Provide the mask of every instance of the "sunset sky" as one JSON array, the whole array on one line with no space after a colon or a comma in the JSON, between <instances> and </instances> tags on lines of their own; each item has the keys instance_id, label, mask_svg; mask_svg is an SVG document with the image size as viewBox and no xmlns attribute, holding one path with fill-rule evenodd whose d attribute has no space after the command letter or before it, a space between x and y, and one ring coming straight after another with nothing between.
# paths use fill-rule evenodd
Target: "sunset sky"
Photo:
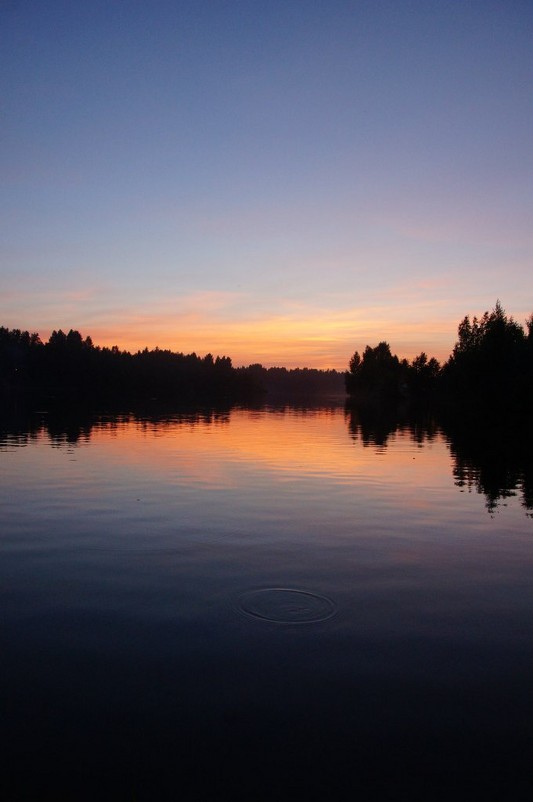
<instances>
[{"instance_id":1,"label":"sunset sky","mask_svg":"<svg viewBox=\"0 0 533 802\"><path fill-rule=\"evenodd\" d=\"M99 344L135 350L144 346L229 355L234 363L345 368L352 352L386 339L396 354L410 358L422 350L443 360L451 352L460 318L492 309L497 299L521 324L533 310L533 7L531 0L211 0L5 0L0 9L1 153L0 325L38 331L45 340L53 328L76 328Z\"/></svg>"}]
</instances>

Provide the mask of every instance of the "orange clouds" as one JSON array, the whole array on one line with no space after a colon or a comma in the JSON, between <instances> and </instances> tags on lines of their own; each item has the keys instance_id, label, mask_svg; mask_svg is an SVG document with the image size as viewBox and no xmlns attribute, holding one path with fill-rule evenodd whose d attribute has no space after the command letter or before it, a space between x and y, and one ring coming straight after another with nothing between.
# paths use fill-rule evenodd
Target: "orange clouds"
<instances>
[{"instance_id":1,"label":"orange clouds","mask_svg":"<svg viewBox=\"0 0 533 802\"><path fill-rule=\"evenodd\" d=\"M402 317L385 306L362 309L356 307L338 310L283 304L284 308L268 313L246 313L244 299L240 310L236 297L205 294L203 298L188 298L172 313L167 309L130 314L126 312L110 326L92 325L90 334L99 345L116 345L131 350L158 347L184 352L224 354L231 357L235 365L257 362L267 365L301 366L344 369L353 351L386 339L398 356L411 358L422 350L441 359L446 358L451 350L457 321L450 321L447 316L436 318L430 325L423 319L408 319L414 310L408 310Z\"/></svg>"},{"instance_id":2,"label":"orange clouds","mask_svg":"<svg viewBox=\"0 0 533 802\"><path fill-rule=\"evenodd\" d=\"M412 358L423 350L442 361L449 356L456 338L457 325L465 314L483 313L484 309L468 309L468 299L452 297L445 284L420 279L390 284L365 303L348 303L342 295L332 292L317 302L309 299L275 298L243 291L205 291L146 295L143 306L129 296L127 285L122 299L94 288L65 291L47 308L44 325L33 317L38 311L38 301L27 307L28 322L21 320L5 321L9 326L37 330L46 341L53 328L75 328L101 346L117 346L132 351L158 347L186 353L225 355L231 357L235 366L259 362L266 366L308 367L345 369L352 353L385 339L399 357ZM441 299L433 300L438 291Z\"/></svg>"}]
</instances>

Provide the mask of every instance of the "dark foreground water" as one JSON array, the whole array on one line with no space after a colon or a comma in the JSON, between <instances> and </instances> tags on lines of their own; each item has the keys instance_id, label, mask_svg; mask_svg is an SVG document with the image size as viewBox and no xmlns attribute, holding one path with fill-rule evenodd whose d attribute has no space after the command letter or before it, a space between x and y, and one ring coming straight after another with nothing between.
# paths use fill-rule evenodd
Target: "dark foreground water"
<instances>
[{"instance_id":1,"label":"dark foreground water","mask_svg":"<svg viewBox=\"0 0 533 802\"><path fill-rule=\"evenodd\" d=\"M1 567L3 598L1 670L3 747L1 779L4 799L151 800L239 798L402 799L530 799L533 788L533 530L529 449L518 439L518 457L505 433L442 431L434 425L377 425L333 407L310 410L235 410L142 418L131 415L64 421L43 411L3 428L0 439Z\"/></svg>"}]
</instances>

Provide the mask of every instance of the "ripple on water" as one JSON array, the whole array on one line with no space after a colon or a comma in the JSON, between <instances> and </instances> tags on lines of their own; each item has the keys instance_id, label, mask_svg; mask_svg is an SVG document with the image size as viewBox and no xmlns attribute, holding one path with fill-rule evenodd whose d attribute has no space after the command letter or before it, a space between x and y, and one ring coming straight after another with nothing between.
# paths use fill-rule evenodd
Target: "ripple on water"
<instances>
[{"instance_id":1,"label":"ripple on water","mask_svg":"<svg viewBox=\"0 0 533 802\"><path fill-rule=\"evenodd\" d=\"M282 624L303 624L324 621L336 614L336 607L333 601L327 597L308 591L290 588L273 587L245 592L239 598L239 610L247 616L260 620Z\"/></svg>"}]
</instances>

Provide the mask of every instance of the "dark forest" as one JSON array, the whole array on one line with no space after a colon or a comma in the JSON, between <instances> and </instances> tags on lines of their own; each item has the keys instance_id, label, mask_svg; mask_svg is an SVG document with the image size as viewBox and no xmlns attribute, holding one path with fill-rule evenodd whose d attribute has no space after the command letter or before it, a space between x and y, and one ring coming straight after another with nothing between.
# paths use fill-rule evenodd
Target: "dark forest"
<instances>
[{"instance_id":1,"label":"dark forest","mask_svg":"<svg viewBox=\"0 0 533 802\"><path fill-rule=\"evenodd\" d=\"M7 400L35 399L65 401L143 402L152 400L181 404L235 402L254 400L268 394L276 397L288 394L302 396L344 393L344 374L334 370L266 368L259 364L234 369L229 356L185 354L157 348L150 350L146 348L133 354L115 346L111 348L95 346L90 336L84 337L75 329L65 333L61 330L53 331L48 341L43 343L38 333L0 327L0 398Z\"/></svg>"},{"instance_id":2,"label":"dark forest","mask_svg":"<svg viewBox=\"0 0 533 802\"><path fill-rule=\"evenodd\" d=\"M0 396L2 400L42 399L66 401L159 401L182 404L243 402L259 398L306 397L347 394L352 403L411 403L430 402L450 407L523 410L529 408L533 389L533 313L523 327L507 314L498 301L493 310L478 318L466 316L458 326L458 337L449 359L443 365L423 351L411 361L393 355L385 340L374 347L367 345L362 354L355 352L345 373L333 370L266 368L259 364L235 368L228 356L185 354L157 348L134 353L95 345L90 336L83 337L78 330L54 330L46 343L37 333L0 327Z\"/></svg>"},{"instance_id":3,"label":"dark forest","mask_svg":"<svg viewBox=\"0 0 533 802\"><path fill-rule=\"evenodd\" d=\"M434 358L429 358L424 351L410 362L391 353L389 344L383 340L375 348L367 345L362 355L356 351L350 361L346 377L346 391L354 401L372 403L379 401L430 401L450 409L456 407L466 410L487 409L522 411L530 408L533 386L533 313L523 327L506 314L500 303L496 302L494 309L490 312L486 311L480 318L465 316L458 326L458 338L449 359L442 365Z\"/></svg>"}]
</instances>

